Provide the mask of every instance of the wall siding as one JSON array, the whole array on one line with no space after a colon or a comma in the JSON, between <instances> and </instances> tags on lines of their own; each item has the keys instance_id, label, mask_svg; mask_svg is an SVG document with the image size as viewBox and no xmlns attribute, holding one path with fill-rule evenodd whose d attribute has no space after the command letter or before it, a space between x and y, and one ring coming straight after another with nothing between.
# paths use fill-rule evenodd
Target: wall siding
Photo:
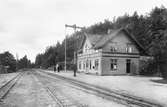
<instances>
[{"instance_id":1,"label":"wall siding","mask_svg":"<svg viewBox=\"0 0 167 107\"><path fill-rule=\"evenodd\" d=\"M79 68L79 62L81 61L81 67L82 65L81 69L79 69L77 70L80 72L91 73L101 75L101 65L100 67L101 63L101 57L88 57L85 59L86 58L82 59L84 58L79 58L78 61L78 68ZM93 66L95 66L95 60L98 59L99 61L99 65L97 70L93 69ZM88 61L89 62L88 65L89 65L87 69L86 67L86 61ZM83 69L83 63L85 63L85 69ZM90 68L90 59L91 61L91 70Z\"/></svg>"},{"instance_id":2,"label":"wall siding","mask_svg":"<svg viewBox=\"0 0 167 107\"><path fill-rule=\"evenodd\" d=\"M109 42L101 49L105 52L109 52L111 48L111 46L115 46L115 42L116 43L116 47L118 52L120 52L125 53L126 51L127 44L131 44L132 48L133 48L132 53L138 53L139 55L139 51L134 43L130 40L128 36L125 35L125 33L122 32L118 33L111 41L107 41Z\"/></svg>"},{"instance_id":3,"label":"wall siding","mask_svg":"<svg viewBox=\"0 0 167 107\"><path fill-rule=\"evenodd\" d=\"M138 68L139 64L138 58L130 58L126 57L128 58L113 57L103 57L102 60L102 66L101 64L102 68L102 72L101 75L118 75L123 74L121 75L126 74L127 74L126 71L126 60L129 59L131 60L131 66L130 70L131 72L129 73L134 74L138 74L139 66ZM110 66L111 62L110 59L117 59L117 67L118 65L117 70L111 70Z\"/></svg>"}]
</instances>

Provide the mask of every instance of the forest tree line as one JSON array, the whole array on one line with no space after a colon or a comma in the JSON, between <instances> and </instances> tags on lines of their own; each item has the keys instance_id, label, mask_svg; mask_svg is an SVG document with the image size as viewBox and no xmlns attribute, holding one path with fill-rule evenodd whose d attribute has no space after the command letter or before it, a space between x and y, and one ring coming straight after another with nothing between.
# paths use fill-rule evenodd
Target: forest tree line
<instances>
[{"instance_id":1,"label":"forest tree line","mask_svg":"<svg viewBox=\"0 0 167 107\"><path fill-rule=\"evenodd\" d=\"M7 52L0 53L0 73L8 73L15 72L20 69L27 68L31 68L36 66L32 63L31 62L27 57L26 55L23 57L19 59L15 58L14 55L13 56L10 52L6 51Z\"/></svg>"},{"instance_id":2,"label":"forest tree line","mask_svg":"<svg viewBox=\"0 0 167 107\"><path fill-rule=\"evenodd\" d=\"M146 74L153 74L159 72L160 72L162 76L167 77L167 73L164 67L165 64L167 64L167 13L167 9L163 6L159 7L156 7L150 11L150 12L145 15L140 15L136 12L132 15L125 14L122 16L116 18L116 17L112 20L105 20L102 22L97 23L83 30L77 32L67 37L67 61L72 61L74 56L74 52L78 49L84 38L84 36L82 36L83 32L89 33L92 34L106 34L108 30L109 29L113 29L126 28L129 32L135 36L138 41L142 44L148 54L149 55L154 57L154 59L146 63L143 70L141 73ZM36 58L35 63L37 67L40 67L47 68L56 64L56 63L63 62L64 60L64 55L65 51L64 47L65 45L65 41L64 39L62 43L56 42L58 43L54 46L50 46L46 48L45 52L37 55Z\"/></svg>"}]
</instances>

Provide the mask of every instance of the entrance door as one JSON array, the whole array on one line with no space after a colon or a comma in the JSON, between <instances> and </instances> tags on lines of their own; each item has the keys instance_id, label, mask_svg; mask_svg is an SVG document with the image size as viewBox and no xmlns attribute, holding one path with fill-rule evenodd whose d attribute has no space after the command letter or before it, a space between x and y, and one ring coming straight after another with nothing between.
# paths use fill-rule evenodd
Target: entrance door
<instances>
[{"instance_id":1,"label":"entrance door","mask_svg":"<svg viewBox=\"0 0 167 107\"><path fill-rule=\"evenodd\" d=\"M86 73L88 73L89 67L89 62L90 61L86 60Z\"/></svg>"},{"instance_id":2,"label":"entrance door","mask_svg":"<svg viewBox=\"0 0 167 107\"><path fill-rule=\"evenodd\" d=\"M132 60L128 59L126 61L126 73L130 73L130 69L131 61Z\"/></svg>"}]
</instances>

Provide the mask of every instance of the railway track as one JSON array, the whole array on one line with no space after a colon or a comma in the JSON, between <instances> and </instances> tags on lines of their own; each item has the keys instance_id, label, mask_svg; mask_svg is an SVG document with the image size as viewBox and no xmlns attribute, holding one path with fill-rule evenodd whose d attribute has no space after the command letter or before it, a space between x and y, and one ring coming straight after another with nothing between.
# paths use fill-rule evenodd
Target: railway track
<instances>
[{"instance_id":1,"label":"railway track","mask_svg":"<svg viewBox=\"0 0 167 107\"><path fill-rule=\"evenodd\" d=\"M6 83L0 87L0 100L2 103L2 99L6 98L5 97L9 92L15 85L20 78L23 74L24 73L20 73L11 79Z\"/></svg>"},{"instance_id":2,"label":"railway track","mask_svg":"<svg viewBox=\"0 0 167 107\"><path fill-rule=\"evenodd\" d=\"M41 72L39 73L47 74L53 77L55 77L64 81L72 84L76 86L81 87L79 88L84 90L83 91L94 94L95 95L99 96L108 100L115 101L115 102L123 104L130 107L163 107L162 105L152 102L145 100L139 97L134 96L125 94L124 93L120 93L115 91L108 90L101 87L96 86L91 84L89 84L79 81L68 78L65 78L65 77L50 73L45 72Z\"/></svg>"},{"instance_id":3,"label":"railway track","mask_svg":"<svg viewBox=\"0 0 167 107\"><path fill-rule=\"evenodd\" d=\"M49 82L50 84L50 79L48 79L48 77L41 75L36 75L36 76L40 82L44 85L44 87L47 91L51 97L52 97L59 107L87 107L86 105L82 104L81 104L72 98L68 96L66 96L63 92L62 93L60 88L59 90L61 84L55 83L55 85L50 85Z\"/></svg>"}]
</instances>

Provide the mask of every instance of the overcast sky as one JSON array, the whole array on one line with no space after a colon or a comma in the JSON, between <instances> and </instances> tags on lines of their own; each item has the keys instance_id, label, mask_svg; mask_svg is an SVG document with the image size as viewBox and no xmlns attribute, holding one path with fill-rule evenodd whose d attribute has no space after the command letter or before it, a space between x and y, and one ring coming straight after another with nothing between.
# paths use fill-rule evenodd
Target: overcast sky
<instances>
[{"instance_id":1,"label":"overcast sky","mask_svg":"<svg viewBox=\"0 0 167 107\"><path fill-rule=\"evenodd\" d=\"M10 51L14 56L17 52L20 58L26 54L33 62L35 60L35 56L39 53L44 52L45 48L51 45L55 45L57 41L62 41L65 36L65 29L64 24L76 24L79 26L84 26L86 27L98 22L102 21L105 19L113 20L111 19L115 16L119 16L123 15L127 13L131 15L135 10L140 14L145 14L150 11L153 7L158 6L159 8L162 4L167 8L167 0L0 0L0 53L6 51ZM68 33L72 32L72 30L68 29L67 32Z\"/></svg>"}]
</instances>

